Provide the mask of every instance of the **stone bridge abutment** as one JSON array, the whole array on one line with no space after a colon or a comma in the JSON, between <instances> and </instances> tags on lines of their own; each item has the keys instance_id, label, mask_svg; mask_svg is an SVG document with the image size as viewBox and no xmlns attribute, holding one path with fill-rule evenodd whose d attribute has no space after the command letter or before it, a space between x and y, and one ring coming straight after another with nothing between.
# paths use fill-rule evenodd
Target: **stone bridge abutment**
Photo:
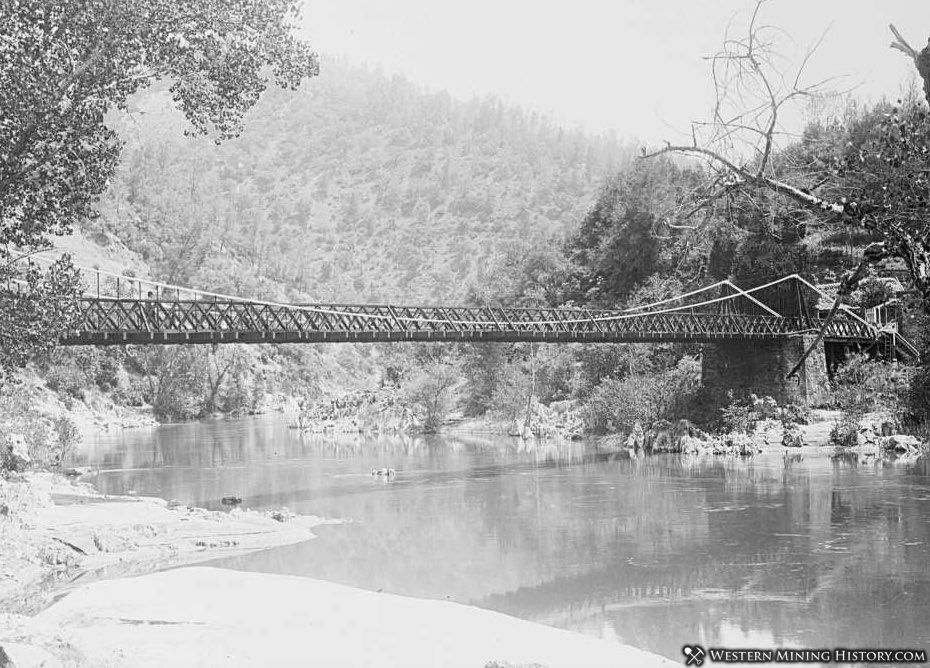
<instances>
[{"instance_id":1,"label":"stone bridge abutment","mask_svg":"<svg viewBox=\"0 0 930 668\"><path fill-rule=\"evenodd\" d=\"M812 333L764 341L732 340L705 345L702 358L702 380L705 387L717 396L726 396L727 390L732 390L737 398L744 398L753 393L760 397L769 395L780 404L793 403L811 406L823 403L830 390L824 346L822 341L808 357L797 376L790 379L785 378L815 338Z\"/></svg>"}]
</instances>

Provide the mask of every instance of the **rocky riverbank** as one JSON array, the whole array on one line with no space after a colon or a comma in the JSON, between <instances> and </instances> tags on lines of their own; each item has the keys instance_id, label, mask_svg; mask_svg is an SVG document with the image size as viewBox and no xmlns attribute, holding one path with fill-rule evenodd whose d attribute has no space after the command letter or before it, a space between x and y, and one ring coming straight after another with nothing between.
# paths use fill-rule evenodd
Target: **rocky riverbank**
<instances>
[{"instance_id":1,"label":"rocky riverbank","mask_svg":"<svg viewBox=\"0 0 930 668\"><path fill-rule=\"evenodd\" d=\"M642 454L681 454L748 457L777 450L837 457L855 457L863 461L910 461L929 452L927 445L915 436L897 433L895 422L883 413L852 416L836 411L810 411L802 424L786 418L785 414L758 415L747 428L723 433L707 433L686 419L675 421L659 420L645 426L637 421L628 434L613 434L598 439L598 446L603 449L624 450L635 456Z\"/></svg>"}]
</instances>

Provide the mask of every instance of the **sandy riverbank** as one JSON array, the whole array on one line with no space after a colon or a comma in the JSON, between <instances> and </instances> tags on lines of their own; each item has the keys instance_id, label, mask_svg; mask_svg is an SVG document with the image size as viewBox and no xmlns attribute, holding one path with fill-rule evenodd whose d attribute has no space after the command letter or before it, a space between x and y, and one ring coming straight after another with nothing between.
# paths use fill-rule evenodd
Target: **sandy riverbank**
<instances>
[{"instance_id":1,"label":"sandy riverbank","mask_svg":"<svg viewBox=\"0 0 930 668\"><path fill-rule=\"evenodd\" d=\"M23 620L7 640L6 648L12 658L58 660L63 665L156 667L171 666L352 666L455 667L514 666L563 667L670 666L674 663L636 649L461 604L376 593L302 577L239 572L212 568L183 568L128 579L98 582L83 587L32 619Z\"/></svg>"},{"instance_id":2,"label":"sandy riverbank","mask_svg":"<svg viewBox=\"0 0 930 668\"><path fill-rule=\"evenodd\" d=\"M31 612L41 608L56 591L73 584L99 578L142 573L172 565L187 564L227 555L295 543L313 538L312 528L326 521L321 518L279 515L277 520L269 513L247 511L215 512L179 505L172 507L164 500L145 497L100 495L91 485L76 482L52 473L34 472L0 479L0 612Z\"/></svg>"},{"instance_id":3,"label":"sandy riverbank","mask_svg":"<svg viewBox=\"0 0 930 668\"><path fill-rule=\"evenodd\" d=\"M659 666L673 663L637 649L533 623L465 605L382 594L306 578L189 566L206 559L309 540L312 528L326 521L316 517L280 516L248 511L216 512L169 505L161 499L103 496L89 486L47 473L33 473L0 482L0 665L86 668L92 666L477 666Z\"/></svg>"}]
</instances>

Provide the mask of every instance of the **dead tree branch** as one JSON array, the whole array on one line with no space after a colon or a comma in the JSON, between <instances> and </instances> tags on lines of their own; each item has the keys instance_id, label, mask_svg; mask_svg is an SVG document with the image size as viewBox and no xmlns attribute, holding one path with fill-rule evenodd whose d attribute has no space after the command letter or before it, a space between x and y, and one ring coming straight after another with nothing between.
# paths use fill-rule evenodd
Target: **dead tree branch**
<instances>
[{"instance_id":1,"label":"dead tree branch","mask_svg":"<svg viewBox=\"0 0 930 668\"><path fill-rule=\"evenodd\" d=\"M923 50L919 52L911 46L903 37L892 23L888 26L896 39L890 44L890 48L900 51L913 60L919 74L923 80L925 97L929 105L930 103L930 39L928 39L928 44Z\"/></svg>"}]
</instances>

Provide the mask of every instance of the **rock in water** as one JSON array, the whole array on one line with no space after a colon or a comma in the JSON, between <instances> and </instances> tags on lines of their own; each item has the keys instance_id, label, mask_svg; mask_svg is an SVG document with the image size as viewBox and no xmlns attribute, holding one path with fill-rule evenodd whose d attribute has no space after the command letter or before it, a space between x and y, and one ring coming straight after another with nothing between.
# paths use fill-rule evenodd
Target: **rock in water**
<instances>
[{"instance_id":1,"label":"rock in water","mask_svg":"<svg viewBox=\"0 0 930 668\"><path fill-rule=\"evenodd\" d=\"M902 453L919 452L921 448L922 442L917 438L913 436L896 434L881 439L881 446L883 450L898 453Z\"/></svg>"}]
</instances>

